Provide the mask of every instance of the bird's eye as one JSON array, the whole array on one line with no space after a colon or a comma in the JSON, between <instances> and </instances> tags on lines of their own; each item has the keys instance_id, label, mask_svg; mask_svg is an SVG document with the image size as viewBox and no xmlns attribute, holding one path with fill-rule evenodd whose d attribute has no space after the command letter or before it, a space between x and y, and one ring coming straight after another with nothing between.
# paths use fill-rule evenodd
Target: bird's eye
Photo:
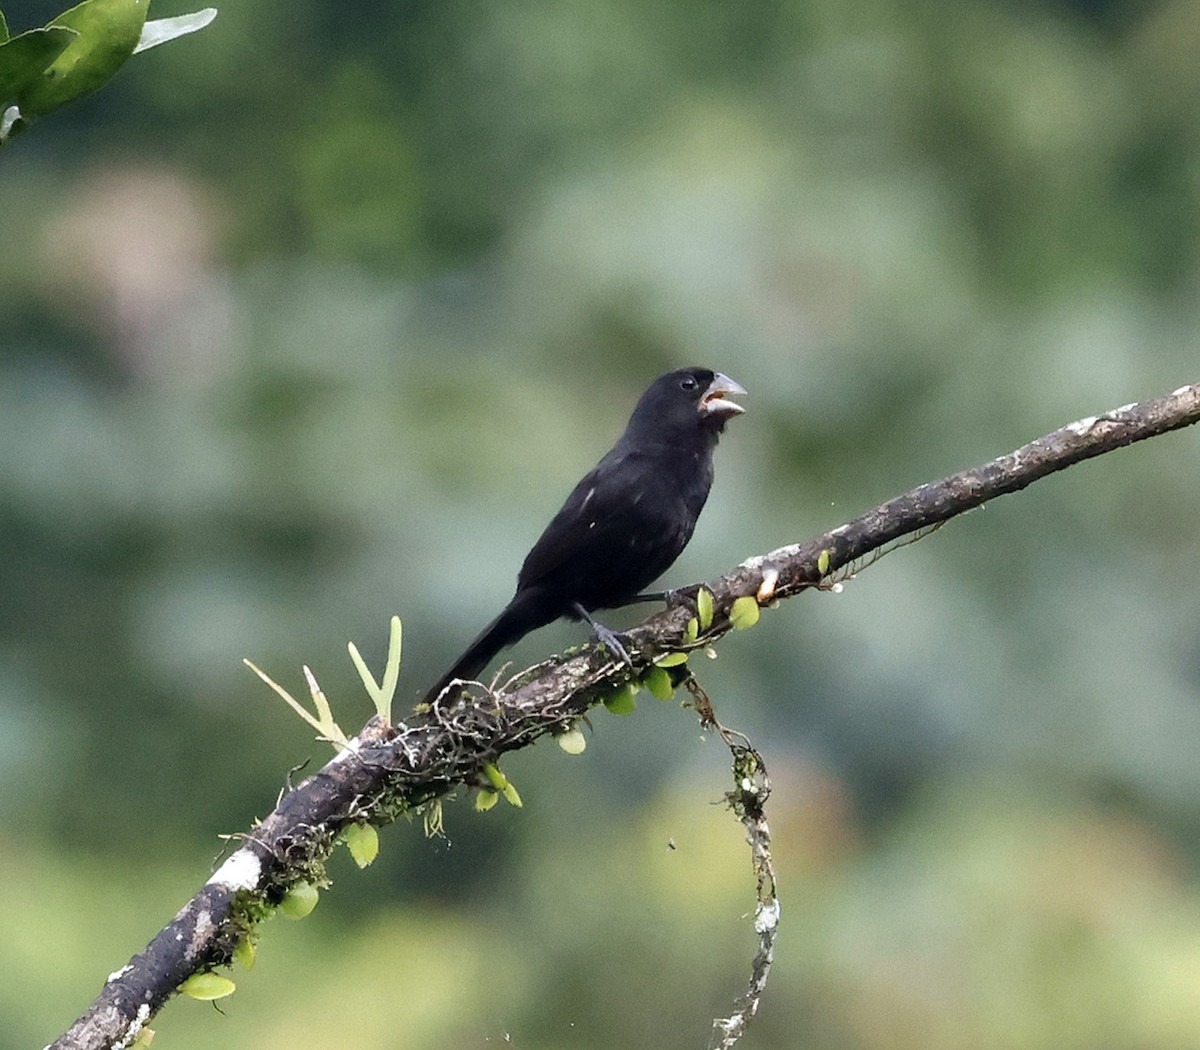
<instances>
[{"instance_id":1,"label":"bird's eye","mask_svg":"<svg viewBox=\"0 0 1200 1050\"><path fill-rule=\"evenodd\" d=\"M681 389L688 391L694 390L699 386L697 381L694 377L688 376L679 381Z\"/></svg>"}]
</instances>

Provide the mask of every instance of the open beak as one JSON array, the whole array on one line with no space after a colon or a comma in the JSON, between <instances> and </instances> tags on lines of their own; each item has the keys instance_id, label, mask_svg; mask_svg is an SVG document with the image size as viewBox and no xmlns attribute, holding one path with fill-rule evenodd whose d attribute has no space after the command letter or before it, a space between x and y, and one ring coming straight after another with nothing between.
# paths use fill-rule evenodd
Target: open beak
<instances>
[{"instance_id":1,"label":"open beak","mask_svg":"<svg viewBox=\"0 0 1200 1050\"><path fill-rule=\"evenodd\" d=\"M743 395L748 392L739 384L724 374L716 373L712 382L700 398L699 411L706 417L714 416L723 420L728 417L743 413L745 410L741 405L730 399L730 395Z\"/></svg>"}]
</instances>

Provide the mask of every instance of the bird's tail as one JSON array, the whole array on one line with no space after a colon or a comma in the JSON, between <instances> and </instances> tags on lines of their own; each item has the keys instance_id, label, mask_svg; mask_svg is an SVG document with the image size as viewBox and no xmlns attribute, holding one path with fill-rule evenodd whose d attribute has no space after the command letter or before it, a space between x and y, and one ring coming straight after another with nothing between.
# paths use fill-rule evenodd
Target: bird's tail
<instances>
[{"instance_id":1,"label":"bird's tail","mask_svg":"<svg viewBox=\"0 0 1200 1050\"><path fill-rule=\"evenodd\" d=\"M516 596L509 604L480 634L454 664L425 695L424 703L431 703L445 691L455 679L474 680L498 652L518 641L529 632L550 622L556 615L547 615L541 607L542 603L527 592Z\"/></svg>"}]
</instances>

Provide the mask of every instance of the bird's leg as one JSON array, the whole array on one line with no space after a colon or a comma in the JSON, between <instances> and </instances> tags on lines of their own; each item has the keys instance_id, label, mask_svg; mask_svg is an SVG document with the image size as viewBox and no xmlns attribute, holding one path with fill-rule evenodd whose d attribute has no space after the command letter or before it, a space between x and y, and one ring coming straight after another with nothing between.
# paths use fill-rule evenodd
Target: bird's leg
<instances>
[{"instance_id":1,"label":"bird's leg","mask_svg":"<svg viewBox=\"0 0 1200 1050\"><path fill-rule=\"evenodd\" d=\"M632 667L632 661L616 633L595 620L585 608L579 603L573 603L572 608L579 616L589 624L597 640L628 666Z\"/></svg>"}]
</instances>

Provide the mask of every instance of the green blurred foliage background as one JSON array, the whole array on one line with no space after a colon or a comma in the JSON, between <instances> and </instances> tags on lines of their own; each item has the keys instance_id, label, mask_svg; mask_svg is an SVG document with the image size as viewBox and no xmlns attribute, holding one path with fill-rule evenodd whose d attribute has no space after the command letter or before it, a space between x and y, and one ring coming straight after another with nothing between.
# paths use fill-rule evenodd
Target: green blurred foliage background
<instances>
[{"instance_id":1,"label":"green blurred foliage background","mask_svg":"<svg viewBox=\"0 0 1200 1050\"><path fill-rule=\"evenodd\" d=\"M313 665L347 729L369 713L343 649L350 637L378 664L393 611L406 620L402 702L408 705L507 598L523 553L573 482L613 440L642 386L660 370L695 361L729 372L753 393L719 450L717 484L695 539L666 582L712 577L748 555L813 535L908 487L1004 452L1064 422L1195 381L1200 307L1200 9L1186 0L848 2L840 0L338 4L230 4L204 33L136 58L101 92L42 121L0 157L5 250L0 251L0 873L0 1028L9 1047L48 1043L205 879L221 841L270 809L290 767L329 754L239 664L245 655L297 688L301 662ZM960 520L866 571L841 593L789 601L700 669L725 721L753 734L770 765L784 923L771 990L747 1048L1170 1048L1200 1045L1200 647L1198 434L1184 431L1086 464ZM221 1008L180 1000L155 1023L164 1048L699 1047L748 976L753 888L739 829L721 808L726 758L680 706L647 700L628 720L600 714L584 757L540 746L506 763L527 804L476 815L462 798L447 808L445 840L397 825L365 874L343 856L313 917L266 927L257 966ZM532 660L581 636L564 624L525 640L514 658ZM56 4L7 3L14 32L44 22ZM157 18L196 6L160 0Z\"/></svg>"}]
</instances>

